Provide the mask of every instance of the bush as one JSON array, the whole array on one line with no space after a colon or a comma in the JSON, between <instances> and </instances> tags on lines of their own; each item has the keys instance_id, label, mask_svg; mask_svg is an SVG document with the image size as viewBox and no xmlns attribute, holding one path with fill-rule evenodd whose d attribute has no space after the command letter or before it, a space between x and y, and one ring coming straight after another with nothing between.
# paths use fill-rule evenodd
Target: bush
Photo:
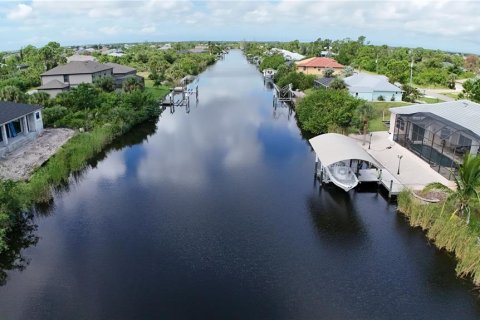
<instances>
[{"instance_id":1,"label":"bush","mask_svg":"<svg viewBox=\"0 0 480 320\"><path fill-rule=\"evenodd\" d=\"M356 110L363 101L353 97L345 90L315 90L300 101L296 109L298 119L303 130L307 131L313 134L319 134L340 129L344 131L352 125Z\"/></svg>"},{"instance_id":2,"label":"bush","mask_svg":"<svg viewBox=\"0 0 480 320\"><path fill-rule=\"evenodd\" d=\"M306 75L302 73L299 73L295 71L291 71L281 77L277 77L277 82L278 86L283 87L291 83L294 90L305 90L311 88L313 88L314 82L314 80L317 78L313 75Z\"/></svg>"},{"instance_id":3,"label":"bush","mask_svg":"<svg viewBox=\"0 0 480 320\"><path fill-rule=\"evenodd\" d=\"M377 100L380 101L385 101L385 98L381 95L377 97Z\"/></svg>"}]
</instances>

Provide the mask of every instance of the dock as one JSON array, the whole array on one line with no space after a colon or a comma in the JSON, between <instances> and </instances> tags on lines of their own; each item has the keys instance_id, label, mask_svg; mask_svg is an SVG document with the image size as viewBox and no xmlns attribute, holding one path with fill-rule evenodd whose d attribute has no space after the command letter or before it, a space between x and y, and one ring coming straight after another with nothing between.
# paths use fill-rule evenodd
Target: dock
<instances>
[{"instance_id":1,"label":"dock","mask_svg":"<svg viewBox=\"0 0 480 320\"><path fill-rule=\"evenodd\" d=\"M403 189L408 188L414 190L421 190L428 184L434 182L441 183L452 188L455 186L454 182L447 179L433 169L429 164L407 149L389 139L389 133L385 131L380 132L375 132L367 135L366 139L361 135L350 135L350 137L356 140L358 144L376 160L382 167L382 184L387 187L392 183L392 195L400 193Z\"/></svg>"}]
</instances>

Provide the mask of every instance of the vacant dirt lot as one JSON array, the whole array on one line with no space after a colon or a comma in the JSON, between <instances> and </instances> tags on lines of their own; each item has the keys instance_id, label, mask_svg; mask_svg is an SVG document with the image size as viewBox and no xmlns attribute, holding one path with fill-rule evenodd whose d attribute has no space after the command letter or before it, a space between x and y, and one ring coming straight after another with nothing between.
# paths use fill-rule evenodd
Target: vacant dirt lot
<instances>
[{"instance_id":1,"label":"vacant dirt lot","mask_svg":"<svg viewBox=\"0 0 480 320\"><path fill-rule=\"evenodd\" d=\"M45 129L37 139L31 142L9 154L4 158L0 160L0 178L4 179L19 180L26 180L30 177L34 170L46 161L66 142L74 135L74 130L61 128L59 129Z\"/></svg>"}]
</instances>

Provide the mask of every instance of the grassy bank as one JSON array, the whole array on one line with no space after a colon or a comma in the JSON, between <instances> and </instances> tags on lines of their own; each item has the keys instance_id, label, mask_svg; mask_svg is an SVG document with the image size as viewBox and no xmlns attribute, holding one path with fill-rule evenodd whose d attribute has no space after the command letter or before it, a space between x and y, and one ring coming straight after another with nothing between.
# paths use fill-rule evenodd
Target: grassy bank
<instances>
[{"instance_id":1,"label":"grassy bank","mask_svg":"<svg viewBox=\"0 0 480 320\"><path fill-rule=\"evenodd\" d=\"M398 210L407 217L411 225L415 227L420 227L426 232L426 236L435 243L438 248L454 253L458 261L456 268L457 275L461 277L470 277L476 286L480 286L480 245L479 241L480 229L480 224L476 219L467 225L465 221L457 216L448 213L454 211L453 205L448 202L435 204L431 203L427 204L422 203L414 197L410 191L403 191L398 197Z\"/></svg>"},{"instance_id":2,"label":"grassy bank","mask_svg":"<svg viewBox=\"0 0 480 320\"><path fill-rule=\"evenodd\" d=\"M369 132L376 131L386 131L389 129L383 121L390 121L390 113L389 108L396 107L406 106L412 104L407 102L393 102L387 101L389 102L368 102L372 105L373 109L373 117L369 121Z\"/></svg>"}]
</instances>

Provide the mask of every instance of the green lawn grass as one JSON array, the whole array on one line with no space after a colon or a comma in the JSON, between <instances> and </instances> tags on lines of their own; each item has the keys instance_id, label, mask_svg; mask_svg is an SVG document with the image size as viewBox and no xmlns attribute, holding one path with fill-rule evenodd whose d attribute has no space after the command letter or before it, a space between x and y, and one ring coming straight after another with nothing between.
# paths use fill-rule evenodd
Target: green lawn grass
<instances>
[{"instance_id":1,"label":"green lawn grass","mask_svg":"<svg viewBox=\"0 0 480 320\"><path fill-rule=\"evenodd\" d=\"M458 93L448 92L444 92L446 93L440 93L443 95L450 97L454 99L458 99Z\"/></svg>"},{"instance_id":2,"label":"green lawn grass","mask_svg":"<svg viewBox=\"0 0 480 320\"><path fill-rule=\"evenodd\" d=\"M411 105L411 103L403 102L368 102L373 106L375 110L375 114L373 118L369 122L369 132L378 131L387 131L388 127L384 124L383 120L387 121L390 120L390 113L388 109L392 107L397 107Z\"/></svg>"},{"instance_id":3,"label":"green lawn grass","mask_svg":"<svg viewBox=\"0 0 480 320\"><path fill-rule=\"evenodd\" d=\"M422 101L423 101L423 102L431 104L432 103L437 103L444 102L446 101L437 98L425 97L421 97L421 98L417 100Z\"/></svg>"},{"instance_id":4,"label":"green lawn grass","mask_svg":"<svg viewBox=\"0 0 480 320\"><path fill-rule=\"evenodd\" d=\"M170 91L170 87L166 86L154 86L154 82L155 81L146 79L145 82L145 91L150 92L155 99L159 100L164 98Z\"/></svg>"}]
</instances>

